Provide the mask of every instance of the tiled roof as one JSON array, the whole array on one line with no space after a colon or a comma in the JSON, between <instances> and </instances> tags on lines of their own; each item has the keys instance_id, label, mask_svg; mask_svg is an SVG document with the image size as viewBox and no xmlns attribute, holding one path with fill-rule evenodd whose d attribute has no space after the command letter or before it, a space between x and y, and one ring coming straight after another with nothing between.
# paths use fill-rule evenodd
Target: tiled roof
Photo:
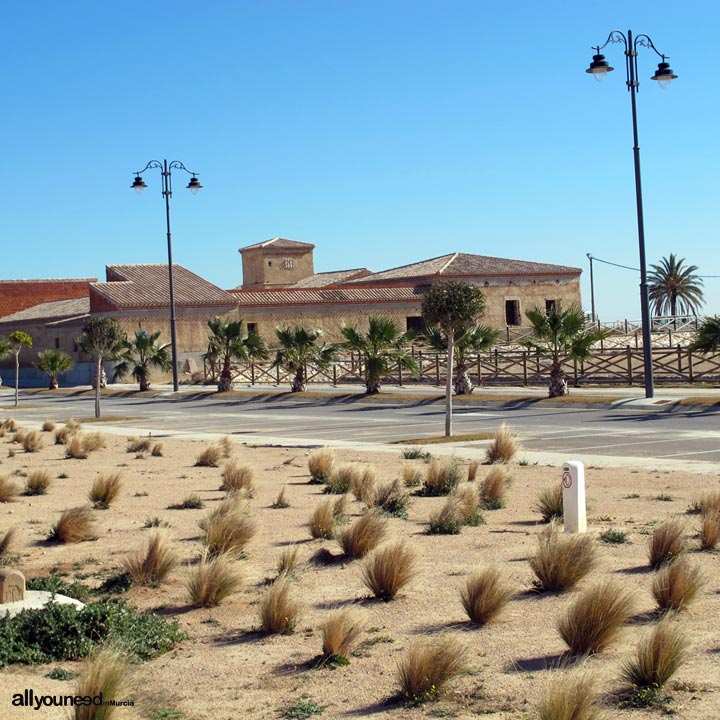
<instances>
[{"instance_id":1,"label":"tiled roof","mask_svg":"<svg viewBox=\"0 0 720 720\"><path fill-rule=\"evenodd\" d=\"M318 288L325 287L357 278L370 275L371 271L366 268L353 269L338 271L318 273L305 278L288 287L293 288Z\"/></svg>"},{"instance_id":2,"label":"tiled roof","mask_svg":"<svg viewBox=\"0 0 720 720\"><path fill-rule=\"evenodd\" d=\"M42 303L58 300L85 297L89 295L89 284L98 278L74 278L72 279L35 279L13 280L0 280L0 318Z\"/></svg>"},{"instance_id":3,"label":"tiled roof","mask_svg":"<svg viewBox=\"0 0 720 720\"><path fill-rule=\"evenodd\" d=\"M169 289L168 268L167 264L139 264L135 265L116 265L106 266L107 283L91 283L91 290L117 309L169 307ZM234 296L179 265L173 263L174 298L176 307L225 306L233 307L237 304Z\"/></svg>"},{"instance_id":4,"label":"tiled roof","mask_svg":"<svg viewBox=\"0 0 720 720\"><path fill-rule=\"evenodd\" d=\"M0 318L0 323L7 323L24 322L42 320L54 321L62 319L84 315L89 312L90 304L89 297L85 297L40 303L7 316Z\"/></svg>"},{"instance_id":5,"label":"tiled roof","mask_svg":"<svg viewBox=\"0 0 720 720\"><path fill-rule=\"evenodd\" d=\"M339 288L299 289L288 288L261 290L231 290L241 307L263 307L332 304L393 303L399 303L418 302L421 298L424 291L411 287L377 287L365 288L337 287Z\"/></svg>"},{"instance_id":6,"label":"tiled roof","mask_svg":"<svg viewBox=\"0 0 720 720\"><path fill-rule=\"evenodd\" d=\"M372 274L361 278L345 281L347 285L381 282L406 281L418 278L449 277L478 277L540 275L580 275L581 269L572 267L550 264L484 256L464 253L452 253L450 254Z\"/></svg>"},{"instance_id":7,"label":"tiled roof","mask_svg":"<svg viewBox=\"0 0 720 720\"><path fill-rule=\"evenodd\" d=\"M252 244L239 249L241 253L246 250L260 248L270 248L280 250L305 249L306 250L316 248L313 244L296 241L283 238L274 238L263 242Z\"/></svg>"}]
</instances>

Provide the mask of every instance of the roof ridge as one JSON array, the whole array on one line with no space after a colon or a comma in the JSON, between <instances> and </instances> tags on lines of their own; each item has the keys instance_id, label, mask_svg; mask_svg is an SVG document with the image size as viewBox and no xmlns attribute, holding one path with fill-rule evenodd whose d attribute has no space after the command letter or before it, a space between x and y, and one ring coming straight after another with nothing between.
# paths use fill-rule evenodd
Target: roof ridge
<instances>
[{"instance_id":1,"label":"roof ridge","mask_svg":"<svg viewBox=\"0 0 720 720\"><path fill-rule=\"evenodd\" d=\"M440 275L444 273L444 272L449 266L452 263L456 260L460 253L459 252L455 252L449 260L440 269L437 274Z\"/></svg>"}]
</instances>

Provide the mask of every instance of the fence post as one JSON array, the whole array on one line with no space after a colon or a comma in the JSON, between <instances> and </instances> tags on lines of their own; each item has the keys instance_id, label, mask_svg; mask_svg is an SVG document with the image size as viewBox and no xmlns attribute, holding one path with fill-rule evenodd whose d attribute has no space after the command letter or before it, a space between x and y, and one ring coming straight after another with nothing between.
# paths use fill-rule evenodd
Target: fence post
<instances>
[{"instance_id":1,"label":"fence post","mask_svg":"<svg viewBox=\"0 0 720 720\"><path fill-rule=\"evenodd\" d=\"M539 382L540 380L540 353L539 349L536 349L536 381Z\"/></svg>"},{"instance_id":2,"label":"fence post","mask_svg":"<svg viewBox=\"0 0 720 720\"><path fill-rule=\"evenodd\" d=\"M681 346L678 342L677 348L678 362L678 371L681 375L682 373L682 353Z\"/></svg>"},{"instance_id":3,"label":"fence post","mask_svg":"<svg viewBox=\"0 0 720 720\"><path fill-rule=\"evenodd\" d=\"M528 355L527 351L523 351L522 356L523 354L523 377L524 385L526 386L528 385L527 362L527 355Z\"/></svg>"},{"instance_id":4,"label":"fence post","mask_svg":"<svg viewBox=\"0 0 720 720\"><path fill-rule=\"evenodd\" d=\"M692 383L694 382L694 370L693 361L692 350L688 348L688 368L689 382Z\"/></svg>"},{"instance_id":5,"label":"fence post","mask_svg":"<svg viewBox=\"0 0 720 720\"><path fill-rule=\"evenodd\" d=\"M574 387L578 387L578 367L577 358L573 358L574 368Z\"/></svg>"},{"instance_id":6,"label":"fence post","mask_svg":"<svg viewBox=\"0 0 720 720\"><path fill-rule=\"evenodd\" d=\"M337 387L337 364L333 362L333 385Z\"/></svg>"},{"instance_id":7,"label":"fence post","mask_svg":"<svg viewBox=\"0 0 720 720\"><path fill-rule=\"evenodd\" d=\"M600 348L601 354L604 350L604 338L601 337L600 342Z\"/></svg>"},{"instance_id":8,"label":"fence post","mask_svg":"<svg viewBox=\"0 0 720 720\"><path fill-rule=\"evenodd\" d=\"M633 384L633 379L632 356L632 352L629 344L626 348L627 362L628 382L629 386Z\"/></svg>"},{"instance_id":9,"label":"fence post","mask_svg":"<svg viewBox=\"0 0 720 720\"><path fill-rule=\"evenodd\" d=\"M495 375L496 379L497 378L498 372L498 350L499 349L495 348L494 355Z\"/></svg>"},{"instance_id":10,"label":"fence post","mask_svg":"<svg viewBox=\"0 0 720 720\"><path fill-rule=\"evenodd\" d=\"M625 319L624 323L625 331L626 336L628 332L628 323L627 319Z\"/></svg>"},{"instance_id":11,"label":"fence post","mask_svg":"<svg viewBox=\"0 0 720 720\"><path fill-rule=\"evenodd\" d=\"M671 347L672 345L672 331L669 327L668 329L668 347Z\"/></svg>"},{"instance_id":12,"label":"fence post","mask_svg":"<svg viewBox=\"0 0 720 720\"><path fill-rule=\"evenodd\" d=\"M507 343L510 343L510 327L508 326L506 326L506 337Z\"/></svg>"},{"instance_id":13,"label":"fence post","mask_svg":"<svg viewBox=\"0 0 720 720\"><path fill-rule=\"evenodd\" d=\"M254 363L251 363L250 367L251 373L251 385L255 385L255 368Z\"/></svg>"},{"instance_id":14,"label":"fence post","mask_svg":"<svg viewBox=\"0 0 720 720\"><path fill-rule=\"evenodd\" d=\"M437 353L435 356L436 381L436 385L440 387L440 367L439 356Z\"/></svg>"},{"instance_id":15,"label":"fence post","mask_svg":"<svg viewBox=\"0 0 720 720\"><path fill-rule=\"evenodd\" d=\"M399 360L398 363L398 368L399 386L401 387L403 386L402 365Z\"/></svg>"},{"instance_id":16,"label":"fence post","mask_svg":"<svg viewBox=\"0 0 720 720\"><path fill-rule=\"evenodd\" d=\"M634 334L635 342L635 349L639 349L638 339L638 335L636 330Z\"/></svg>"},{"instance_id":17,"label":"fence post","mask_svg":"<svg viewBox=\"0 0 720 720\"><path fill-rule=\"evenodd\" d=\"M483 382L482 376L481 357L480 353L478 353L477 358L477 380L478 386L482 386L482 380Z\"/></svg>"}]
</instances>

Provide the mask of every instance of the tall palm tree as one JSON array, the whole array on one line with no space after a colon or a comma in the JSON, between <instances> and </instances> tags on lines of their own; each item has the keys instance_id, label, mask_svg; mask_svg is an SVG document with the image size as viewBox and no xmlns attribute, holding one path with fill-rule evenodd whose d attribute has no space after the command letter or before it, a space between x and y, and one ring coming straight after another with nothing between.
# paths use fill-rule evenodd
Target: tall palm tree
<instances>
[{"instance_id":1,"label":"tall palm tree","mask_svg":"<svg viewBox=\"0 0 720 720\"><path fill-rule=\"evenodd\" d=\"M702 286L704 281L696 273L698 267L694 265L685 265L685 258L676 258L672 252L668 258L662 258L659 265L651 265L651 271L648 276L649 290L649 297L655 315L669 315L673 317L690 314L695 315L704 303Z\"/></svg>"},{"instance_id":2,"label":"tall palm tree","mask_svg":"<svg viewBox=\"0 0 720 720\"><path fill-rule=\"evenodd\" d=\"M232 361L248 362L267 359L268 355L267 347L260 337L254 333L245 334L242 320L226 320L215 316L207 321L212 334L209 338L208 356L213 356L222 362L222 369L218 385L218 392L224 392L232 390Z\"/></svg>"},{"instance_id":3,"label":"tall palm tree","mask_svg":"<svg viewBox=\"0 0 720 720\"><path fill-rule=\"evenodd\" d=\"M361 334L355 326L342 325L341 333L345 340L343 348L361 353L363 357L366 389L366 394L374 394L379 393L383 376L388 374L392 365L397 364L415 374L419 371L415 361L403 348L412 337L412 333L402 333L400 329L392 320L370 315L367 334Z\"/></svg>"},{"instance_id":4,"label":"tall palm tree","mask_svg":"<svg viewBox=\"0 0 720 720\"><path fill-rule=\"evenodd\" d=\"M690 350L704 352L715 352L720 350L720 316L716 316L711 317L707 317L699 328L698 333L695 339L690 345Z\"/></svg>"},{"instance_id":5,"label":"tall palm tree","mask_svg":"<svg viewBox=\"0 0 720 720\"><path fill-rule=\"evenodd\" d=\"M49 376L49 389L53 390L58 388L58 383L57 379L59 375L63 374L73 367L73 362L71 358L67 353L54 349L49 349L38 354L38 360L34 366Z\"/></svg>"},{"instance_id":6,"label":"tall palm tree","mask_svg":"<svg viewBox=\"0 0 720 720\"><path fill-rule=\"evenodd\" d=\"M549 387L549 397L555 397L569 394L562 363L567 358L580 360L587 359L591 354L592 345L608 336L605 330L587 330L585 324L585 315L581 308L574 306L563 310L555 306L548 313L537 308L526 311L525 315L531 323L534 336L534 340L523 343L529 347L551 356L551 369Z\"/></svg>"},{"instance_id":7,"label":"tall palm tree","mask_svg":"<svg viewBox=\"0 0 720 720\"><path fill-rule=\"evenodd\" d=\"M499 331L483 325L467 330L457 338L454 347L454 375L453 382L455 395L471 394L474 388L468 372L469 368L470 356L490 350L497 342ZM429 346L439 353L447 352L447 337L436 328L432 328L424 333Z\"/></svg>"},{"instance_id":8,"label":"tall palm tree","mask_svg":"<svg viewBox=\"0 0 720 720\"><path fill-rule=\"evenodd\" d=\"M169 349L171 343L158 344L158 339L161 331L149 334L139 325L132 339L125 339L122 343L120 358L121 362L115 367L114 374L115 379L123 379L129 372L137 383L138 382L140 391L146 391L150 389L151 368L156 367L166 372L172 370L172 363Z\"/></svg>"},{"instance_id":9,"label":"tall palm tree","mask_svg":"<svg viewBox=\"0 0 720 720\"><path fill-rule=\"evenodd\" d=\"M275 332L281 347L277 352L273 366L283 368L294 374L291 388L292 392L305 391L307 386L307 364L313 365L322 370L327 369L333 362L337 354L337 346L333 344L318 344L318 340L322 337L322 329L308 330L299 326L291 328L276 328Z\"/></svg>"}]
</instances>

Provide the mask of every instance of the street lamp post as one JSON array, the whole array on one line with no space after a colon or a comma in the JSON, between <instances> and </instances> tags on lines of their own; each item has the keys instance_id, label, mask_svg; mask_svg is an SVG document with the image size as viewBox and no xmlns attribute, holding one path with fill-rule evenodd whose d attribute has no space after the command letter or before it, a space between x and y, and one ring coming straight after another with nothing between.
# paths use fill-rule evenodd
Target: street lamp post
<instances>
[{"instance_id":1,"label":"street lamp post","mask_svg":"<svg viewBox=\"0 0 720 720\"><path fill-rule=\"evenodd\" d=\"M634 147L634 162L640 265L640 287L645 385L646 398L654 398L654 381L653 376L650 317L646 263L641 179L636 107L636 96L639 84L637 77L637 52L639 47L645 47L654 51L661 59L655 74L651 79L656 80L662 88L666 88L676 76L666 61L667 57L658 51L649 36L643 34L633 37L632 31L628 30L627 35L618 30L612 30L603 46L593 46L595 54L589 68L585 71L594 76L596 80L603 81L608 72L613 70L600 52L610 43L621 43L625 48L624 53L626 57L626 83L631 96L631 101Z\"/></svg>"},{"instance_id":2,"label":"street lamp post","mask_svg":"<svg viewBox=\"0 0 720 720\"><path fill-rule=\"evenodd\" d=\"M595 304L594 281L593 268L593 260L594 258L592 254L588 253L586 254L590 264L590 274L591 296L591 318L593 323L595 324L597 319L596 317Z\"/></svg>"},{"instance_id":3,"label":"street lamp post","mask_svg":"<svg viewBox=\"0 0 720 720\"><path fill-rule=\"evenodd\" d=\"M175 392L179 390L177 363L177 345L173 266L170 209L170 199L172 195L172 169L180 169L191 175L191 179L186 187L195 195L202 187L198 179L197 174L190 171L179 161L169 162L165 159L161 162L157 160L151 160L144 169L138 172L131 187L140 195L147 186L141 176L147 169L156 168L161 169L162 181L162 195L165 197L168 256L169 292L172 362L173 386Z\"/></svg>"}]
</instances>

